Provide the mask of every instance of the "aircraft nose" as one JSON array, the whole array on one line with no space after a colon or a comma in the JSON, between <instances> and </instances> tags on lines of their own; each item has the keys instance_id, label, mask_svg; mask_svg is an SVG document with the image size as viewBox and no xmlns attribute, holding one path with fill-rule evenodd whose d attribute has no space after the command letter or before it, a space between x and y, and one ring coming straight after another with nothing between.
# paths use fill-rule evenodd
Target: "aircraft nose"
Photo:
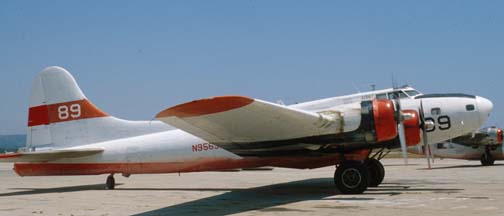
<instances>
[{"instance_id":1,"label":"aircraft nose","mask_svg":"<svg viewBox=\"0 0 504 216\"><path fill-rule=\"evenodd\" d=\"M477 96L476 99L477 106L480 113L480 123L483 124L488 118L493 108L493 104L490 100L483 97L481 97Z\"/></svg>"}]
</instances>

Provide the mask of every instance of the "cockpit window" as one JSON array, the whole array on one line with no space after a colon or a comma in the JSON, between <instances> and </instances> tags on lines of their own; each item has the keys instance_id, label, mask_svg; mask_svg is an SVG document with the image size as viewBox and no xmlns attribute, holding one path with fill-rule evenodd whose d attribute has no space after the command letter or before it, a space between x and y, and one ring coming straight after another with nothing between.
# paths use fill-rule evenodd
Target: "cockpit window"
<instances>
[{"instance_id":1,"label":"cockpit window","mask_svg":"<svg viewBox=\"0 0 504 216\"><path fill-rule=\"evenodd\" d=\"M474 111L475 110L475 106L473 104L470 104L466 105L466 110L469 111Z\"/></svg>"},{"instance_id":2,"label":"cockpit window","mask_svg":"<svg viewBox=\"0 0 504 216\"><path fill-rule=\"evenodd\" d=\"M406 90L405 93L411 97L413 97L420 94L418 91L414 90Z\"/></svg>"},{"instance_id":3,"label":"cockpit window","mask_svg":"<svg viewBox=\"0 0 504 216\"><path fill-rule=\"evenodd\" d=\"M397 94L398 94L400 99L407 98L409 97L403 92L401 91L395 91L397 92L388 93L389 99L395 99Z\"/></svg>"}]
</instances>

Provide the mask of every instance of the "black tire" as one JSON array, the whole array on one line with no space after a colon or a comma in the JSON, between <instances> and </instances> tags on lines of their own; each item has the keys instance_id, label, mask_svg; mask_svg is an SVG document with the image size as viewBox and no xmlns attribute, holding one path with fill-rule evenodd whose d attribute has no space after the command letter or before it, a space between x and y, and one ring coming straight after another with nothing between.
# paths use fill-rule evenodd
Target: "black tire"
<instances>
[{"instance_id":1,"label":"black tire","mask_svg":"<svg viewBox=\"0 0 504 216\"><path fill-rule=\"evenodd\" d=\"M481 160L480 160L482 165L485 166L489 166L494 165L495 160L491 154L484 154L481 156Z\"/></svg>"},{"instance_id":2,"label":"black tire","mask_svg":"<svg viewBox=\"0 0 504 216\"><path fill-rule=\"evenodd\" d=\"M106 180L106 189L111 190L115 189L115 180L113 176L114 175L109 175Z\"/></svg>"},{"instance_id":3,"label":"black tire","mask_svg":"<svg viewBox=\"0 0 504 216\"><path fill-rule=\"evenodd\" d=\"M365 164L359 161L344 161L336 170L334 176L334 180L336 188L343 194L361 194L367 189L369 181L369 171Z\"/></svg>"},{"instance_id":4,"label":"black tire","mask_svg":"<svg viewBox=\"0 0 504 216\"><path fill-rule=\"evenodd\" d=\"M371 158L370 158L366 160L365 164L369 171L369 182L368 187L377 187L383 182L385 175L385 170L383 164L378 160Z\"/></svg>"},{"instance_id":5,"label":"black tire","mask_svg":"<svg viewBox=\"0 0 504 216\"><path fill-rule=\"evenodd\" d=\"M485 154L483 154L480 158L481 165L483 166L487 166L487 163Z\"/></svg>"},{"instance_id":6,"label":"black tire","mask_svg":"<svg viewBox=\"0 0 504 216\"><path fill-rule=\"evenodd\" d=\"M487 164L491 166L492 165L494 165L495 160L492 156L489 161L488 160L489 163Z\"/></svg>"}]
</instances>

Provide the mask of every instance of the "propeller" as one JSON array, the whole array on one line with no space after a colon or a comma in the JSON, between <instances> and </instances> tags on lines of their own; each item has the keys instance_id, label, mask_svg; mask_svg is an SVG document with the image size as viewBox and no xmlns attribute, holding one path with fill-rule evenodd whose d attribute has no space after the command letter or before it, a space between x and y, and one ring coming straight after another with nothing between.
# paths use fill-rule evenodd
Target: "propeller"
<instances>
[{"instance_id":1,"label":"propeller","mask_svg":"<svg viewBox=\"0 0 504 216\"><path fill-rule=\"evenodd\" d=\"M407 154L407 148L405 136L405 131L403 121L405 120L406 116L404 116L402 112L399 94L397 91L393 93L394 97L395 111L395 117L398 124L397 126L400 145L401 147L402 156L404 160L405 165L408 165Z\"/></svg>"},{"instance_id":2,"label":"propeller","mask_svg":"<svg viewBox=\"0 0 504 216\"><path fill-rule=\"evenodd\" d=\"M420 114L419 112L420 118L420 127L422 131L422 137L424 148L424 150L426 157L428 165L428 169L431 169L430 153L430 149L428 143L427 128L427 124L425 120L423 104L422 100L420 98Z\"/></svg>"}]
</instances>

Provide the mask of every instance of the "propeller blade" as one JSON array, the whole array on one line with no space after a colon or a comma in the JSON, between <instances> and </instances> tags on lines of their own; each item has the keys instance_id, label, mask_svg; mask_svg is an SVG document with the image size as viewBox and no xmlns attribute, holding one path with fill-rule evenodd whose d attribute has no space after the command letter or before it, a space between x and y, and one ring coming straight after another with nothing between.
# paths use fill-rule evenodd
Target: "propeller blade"
<instances>
[{"instance_id":1,"label":"propeller blade","mask_svg":"<svg viewBox=\"0 0 504 216\"><path fill-rule=\"evenodd\" d=\"M426 129L426 125L425 121L423 103L421 99L420 101L420 116L422 133L422 137L424 146L424 150L426 157L428 165L428 169L431 169L430 150L428 143L428 138Z\"/></svg>"},{"instance_id":2,"label":"propeller blade","mask_svg":"<svg viewBox=\"0 0 504 216\"><path fill-rule=\"evenodd\" d=\"M407 154L407 148L405 136L405 131L403 121L402 111L401 106L399 93L395 91L394 96L394 103L396 107L396 116L398 132L399 140L401 148L402 156L404 160L405 165L408 165Z\"/></svg>"},{"instance_id":3,"label":"propeller blade","mask_svg":"<svg viewBox=\"0 0 504 216\"><path fill-rule=\"evenodd\" d=\"M404 160L405 165L408 165L407 153L407 149L405 137L405 133L404 126L401 120L398 124L398 129L399 139L401 147L402 156Z\"/></svg>"}]
</instances>

